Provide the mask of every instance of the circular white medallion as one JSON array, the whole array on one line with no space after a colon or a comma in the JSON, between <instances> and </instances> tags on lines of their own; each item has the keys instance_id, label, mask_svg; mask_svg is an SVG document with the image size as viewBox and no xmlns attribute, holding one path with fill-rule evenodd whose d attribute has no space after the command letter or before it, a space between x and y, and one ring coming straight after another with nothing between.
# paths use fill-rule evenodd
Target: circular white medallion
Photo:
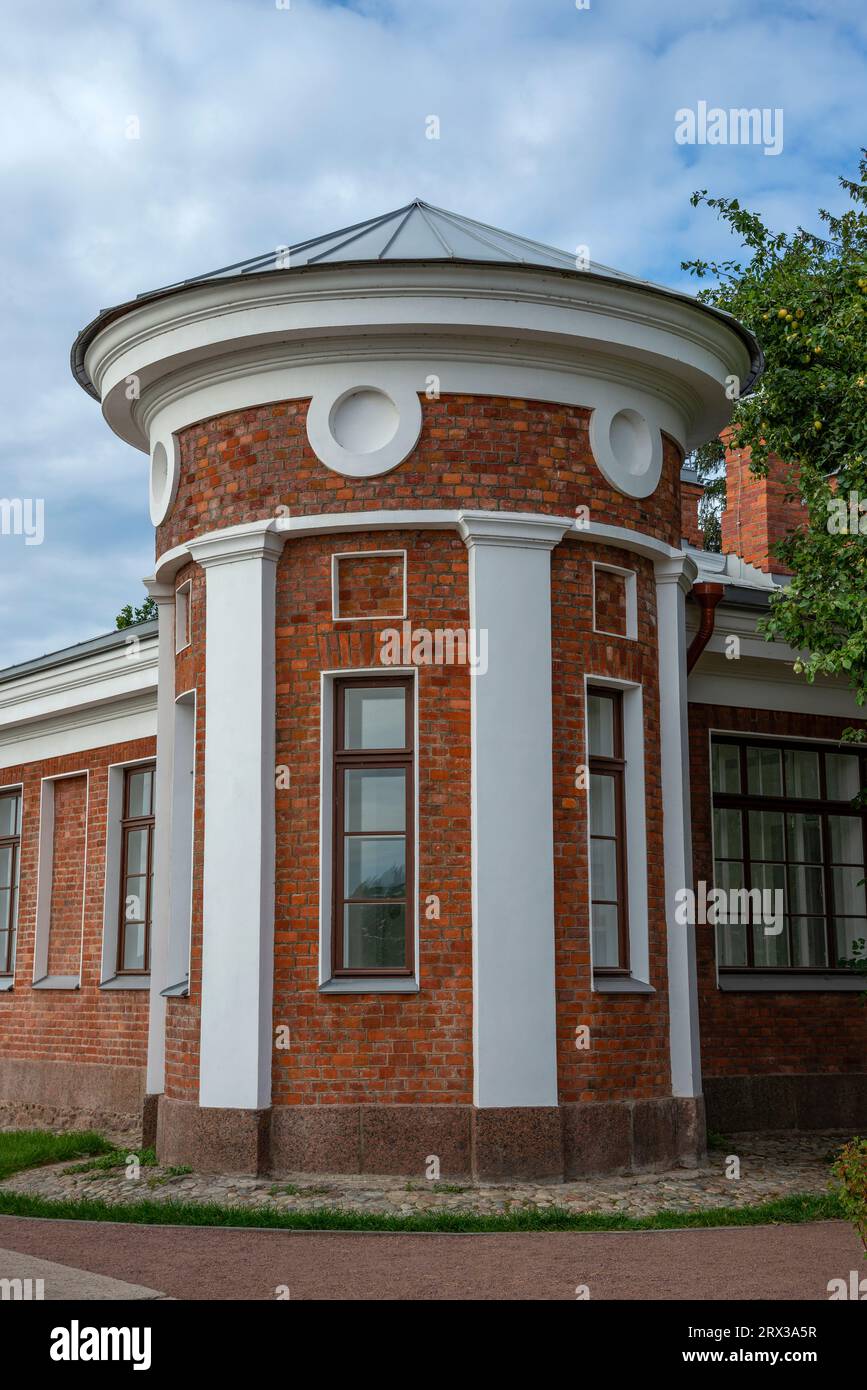
<instances>
[{"instance_id":1,"label":"circular white medallion","mask_svg":"<svg viewBox=\"0 0 867 1390\"><path fill-rule=\"evenodd\" d=\"M149 507L152 524L157 527L166 519L175 501L179 479L179 450L177 440L173 434L165 438L157 439L152 446L150 461Z\"/></svg>"},{"instance_id":2,"label":"circular white medallion","mask_svg":"<svg viewBox=\"0 0 867 1390\"><path fill-rule=\"evenodd\" d=\"M415 447L421 430L422 414L418 394L414 389L396 381L374 384L368 381L347 386L344 382L321 389L314 394L307 413L307 433L310 444L319 459L329 468L346 476L369 477L387 472L399 465Z\"/></svg>"},{"instance_id":3,"label":"circular white medallion","mask_svg":"<svg viewBox=\"0 0 867 1390\"><path fill-rule=\"evenodd\" d=\"M605 478L623 494L637 498L648 497L657 487L662 469L662 438L658 424L649 420L639 411L631 407L618 409L608 406L599 406L594 409L590 423L590 444L597 465Z\"/></svg>"}]
</instances>

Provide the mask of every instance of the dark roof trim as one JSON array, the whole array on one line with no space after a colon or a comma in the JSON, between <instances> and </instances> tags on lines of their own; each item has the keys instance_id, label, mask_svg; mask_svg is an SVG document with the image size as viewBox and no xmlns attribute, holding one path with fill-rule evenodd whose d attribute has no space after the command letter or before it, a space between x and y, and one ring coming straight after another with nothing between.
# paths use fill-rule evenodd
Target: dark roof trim
<instances>
[{"instance_id":1,"label":"dark roof trim","mask_svg":"<svg viewBox=\"0 0 867 1390\"><path fill-rule=\"evenodd\" d=\"M70 664L85 657L125 645L127 637L133 633L141 640L148 640L158 635L158 619L152 619L145 622L76 644L70 647L0 670L0 683L8 682L30 674Z\"/></svg>"}]
</instances>

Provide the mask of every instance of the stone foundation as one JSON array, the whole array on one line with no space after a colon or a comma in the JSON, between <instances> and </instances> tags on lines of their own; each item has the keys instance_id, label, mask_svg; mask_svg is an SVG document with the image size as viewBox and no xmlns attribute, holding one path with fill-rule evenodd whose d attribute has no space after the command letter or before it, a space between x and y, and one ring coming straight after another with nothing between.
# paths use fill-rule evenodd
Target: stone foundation
<instances>
[{"instance_id":1,"label":"stone foundation","mask_svg":"<svg viewBox=\"0 0 867 1390\"><path fill-rule=\"evenodd\" d=\"M96 1129L113 1137L138 1131L142 1117L145 1075L144 1067L102 1065L71 1062L0 1058L0 1128Z\"/></svg>"},{"instance_id":2,"label":"stone foundation","mask_svg":"<svg viewBox=\"0 0 867 1390\"><path fill-rule=\"evenodd\" d=\"M564 1180L593 1174L655 1171L698 1162L705 1149L703 1100L668 1099L600 1104L572 1104L559 1107L484 1109L460 1105L380 1105L280 1106L258 1111L210 1109L162 1096L158 1099L157 1152L161 1163L190 1166L199 1172L254 1173L314 1172L424 1175L430 1159L436 1156L442 1179L471 1177L477 1180Z\"/></svg>"},{"instance_id":3,"label":"stone foundation","mask_svg":"<svg viewBox=\"0 0 867 1390\"><path fill-rule=\"evenodd\" d=\"M854 1132L867 1128L867 1073L751 1076L704 1078L708 1126L722 1133L746 1131L806 1131L832 1129L850 1129Z\"/></svg>"}]
</instances>

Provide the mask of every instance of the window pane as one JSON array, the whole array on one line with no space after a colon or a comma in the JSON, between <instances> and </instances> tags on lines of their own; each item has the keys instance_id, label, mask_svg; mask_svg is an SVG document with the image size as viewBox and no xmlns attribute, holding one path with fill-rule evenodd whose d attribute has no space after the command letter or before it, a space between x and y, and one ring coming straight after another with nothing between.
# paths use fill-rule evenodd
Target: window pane
<instances>
[{"instance_id":1,"label":"window pane","mask_svg":"<svg viewBox=\"0 0 867 1390\"><path fill-rule=\"evenodd\" d=\"M406 827L406 770L402 768L381 768L377 769L346 769L345 774L345 831L403 831Z\"/></svg>"},{"instance_id":2,"label":"window pane","mask_svg":"<svg viewBox=\"0 0 867 1390\"><path fill-rule=\"evenodd\" d=\"M717 924L717 957L719 965L731 967L748 965L747 952L747 927L742 924L729 925Z\"/></svg>"},{"instance_id":3,"label":"window pane","mask_svg":"<svg viewBox=\"0 0 867 1390\"><path fill-rule=\"evenodd\" d=\"M406 896L405 840L401 837L354 838L345 839L344 894L346 898L402 898Z\"/></svg>"},{"instance_id":4,"label":"window pane","mask_svg":"<svg viewBox=\"0 0 867 1390\"><path fill-rule=\"evenodd\" d=\"M128 804L127 817L134 818L152 815L152 791L153 773L151 769L138 772L132 772L128 774Z\"/></svg>"},{"instance_id":5,"label":"window pane","mask_svg":"<svg viewBox=\"0 0 867 1390\"><path fill-rule=\"evenodd\" d=\"M124 898L124 918L127 923L134 922L144 922L147 902L146 891L147 880L145 876L131 876L126 879Z\"/></svg>"},{"instance_id":6,"label":"window pane","mask_svg":"<svg viewBox=\"0 0 867 1390\"><path fill-rule=\"evenodd\" d=\"M148 869L149 828L127 830L126 846L127 852L127 873L131 875L135 874L146 873Z\"/></svg>"},{"instance_id":7,"label":"window pane","mask_svg":"<svg viewBox=\"0 0 867 1390\"><path fill-rule=\"evenodd\" d=\"M145 970L145 925L140 922L128 922L125 927L124 934L124 944L122 968L126 970Z\"/></svg>"},{"instance_id":8,"label":"window pane","mask_svg":"<svg viewBox=\"0 0 867 1390\"><path fill-rule=\"evenodd\" d=\"M835 912L839 914L848 914L863 915L867 910L865 899L864 871L862 867L852 868L842 868L836 867L831 870Z\"/></svg>"},{"instance_id":9,"label":"window pane","mask_svg":"<svg viewBox=\"0 0 867 1390\"><path fill-rule=\"evenodd\" d=\"M827 941L824 918L810 917L794 917L791 924L792 965L802 967L827 965Z\"/></svg>"},{"instance_id":10,"label":"window pane","mask_svg":"<svg viewBox=\"0 0 867 1390\"><path fill-rule=\"evenodd\" d=\"M384 968L399 968L406 964L405 945L406 909L404 904L370 904L366 905L347 905L344 909L344 966L349 969Z\"/></svg>"},{"instance_id":11,"label":"window pane","mask_svg":"<svg viewBox=\"0 0 867 1390\"><path fill-rule=\"evenodd\" d=\"M0 888L7 888L11 886L12 880L13 850L11 846L0 846Z\"/></svg>"},{"instance_id":12,"label":"window pane","mask_svg":"<svg viewBox=\"0 0 867 1390\"><path fill-rule=\"evenodd\" d=\"M591 843L591 891L593 900L617 900L616 841L593 839Z\"/></svg>"},{"instance_id":13,"label":"window pane","mask_svg":"<svg viewBox=\"0 0 867 1390\"><path fill-rule=\"evenodd\" d=\"M723 890L738 889L742 887L744 882L743 871L743 864L738 861L716 861L715 868L715 887Z\"/></svg>"},{"instance_id":14,"label":"window pane","mask_svg":"<svg viewBox=\"0 0 867 1390\"><path fill-rule=\"evenodd\" d=\"M749 794L782 796L782 782L780 753L777 749L752 746L747 748L747 776Z\"/></svg>"},{"instance_id":15,"label":"window pane","mask_svg":"<svg viewBox=\"0 0 867 1390\"><path fill-rule=\"evenodd\" d=\"M781 967L790 965L788 937L784 924L776 936L763 925L758 924L751 927L753 935L754 965L761 968Z\"/></svg>"},{"instance_id":16,"label":"window pane","mask_svg":"<svg viewBox=\"0 0 867 1390\"><path fill-rule=\"evenodd\" d=\"M752 886L763 891L777 892L781 890L785 895L786 881L786 869L783 864L763 863L753 863L752 868Z\"/></svg>"},{"instance_id":17,"label":"window pane","mask_svg":"<svg viewBox=\"0 0 867 1390\"><path fill-rule=\"evenodd\" d=\"M760 812L750 811L749 816L750 853L753 860L781 860L785 859L784 834L784 820L782 811L764 811Z\"/></svg>"},{"instance_id":18,"label":"window pane","mask_svg":"<svg viewBox=\"0 0 867 1390\"><path fill-rule=\"evenodd\" d=\"M19 833L18 816L19 796L0 796L0 837L13 836Z\"/></svg>"},{"instance_id":19,"label":"window pane","mask_svg":"<svg viewBox=\"0 0 867 1390\"><path fill-rule=\"evenodd\" d=\"M373 749L404 748L406 744L406 688L397 686L380 687L346 687L344 694L344 746L348 749Z\"/></svg>"},{"instance_id":20,"label":"window pane","mask_svg":"<svg viewBox=\"0 0 867 1390\"><path fill-rule=\"evenodd\" d=\"M0 930L0 973L6 973L11 967L11 961L8 954L10 937L8 931Z\"/></svg>"},{"instance_id":21,"label":"window pane","mask_svg":"<svg viewBox=\"0 0 867 1390\"><path fill-rule=\"evenodd\" d=\"M861 790L860 761L857 756L849 754L829 753L825 755L827 794L829 800L849 801Z\"/></svg>"},{"instance_id":22,"label":"window pane","mask_svg":"<svg viewBox=\"0 0 867 1390\"><path fill-rule=\"evenodd\" d=\"M819 768L818 752L786 749L785 754L787 794L791 797L818 799L820 795Z\"/></svg>"},{"instance_id":23,"label":"window pane","mask_svg":"<svg viewBox=\"0 0 867 1390\"><path fill-rule=\"evenodd\" d=\"M714 845L716 855L722 858L740 858L742 854L742 833L741 814L740 810L718 809L714 811Z\"/></svg>"},{"instance_id":24,"label":"window pane","mask_svg":"<svg viewBox=\"0 0 867 1390\"><path fill-rule=\"evenodd\" d=\"M862 823L859 817L837 816L830 815L828 819L831 849L831 860L835 863L861 864L863 860L863 843Z\"/></svg>"},{"instance_id":25,"label":"window pane","mask_svg":"<svg viewBox=\"0 0 867 1390\"><path fill-rule=\"evenodd\" d=\"M8 888L0 889L0 930L6 930L12 925L10 918L12 902L12 891Z\"/></svg>"},{"instance_id":26,"label":"window pane","mask_svg":"<svg viewBox=\"0 0 867 1390\"><path fill-rule=\"evenodd\" d=\"M794 914L821 914L825 911L823 872L820 866L801 866L789 866L788 874L789 882L789 899L788 910Z\"/></svg>"},{"instance_id":27,"label":"window pane","mask_svg":"<svg viewBox=\"0 0 867 1390\"><path fill-rule=\"evenodd\" d=\"M735 744L714 743L712 750L712 774L714 791L724 793L737 793L741 792L740 767L740 750Z\"/></svg>"},{"instance_id":28,"label":"window pane","mask_svg":"<svg viewBox=\"0 0 867 1390\"><path fill-rule=\"evenodd\" d=\"M614 738L614 700L594 694L588 694L588 730L589 750L591 755L614 756L615 743Z\"/></svg>"},{"instance_id":29,"label":"window pane","mask_svg":"<svg viewBox=\"0 0 867 1390\"><path fill-rule=\"evenodd\" d=\"M864 948L867 941L867 918L842 918L835 921L835 935L837 958L834 963L838 968L845 962L858 957L864 954Z\"/></svg>"},{"instance_id":30,"label":"window pane","mask_svg":"<svg viewBox=\"0 0 867 1390\"><path fill-rule=\"evenodd\" d=\"M591 908L593 963L595 968L619 966L618 908L614 905L592 903Z\"/></svg>"},{"instance_id":31,"label":"window pane","mask_svg":"<svg viewBox=\"0 0 867 1390\"><path fill-rule=\"evenodd\" d=\"M813 813L793 813L787 817L789 852L789 857L794 860L810 863L821 863L823 858L822 851L821 823L818 815Z\"/></svg>"},{"instance_id":32,"label":"window pane","mask_svg":"<svg viewBox=\"0 0 867 1390\"><path fill-rule=\"evenodd\" d=\"M613 777L595 774L590 775L590 835L614 835L616 831L615 806L615 785Z\"/></svg>"}]
</instances>

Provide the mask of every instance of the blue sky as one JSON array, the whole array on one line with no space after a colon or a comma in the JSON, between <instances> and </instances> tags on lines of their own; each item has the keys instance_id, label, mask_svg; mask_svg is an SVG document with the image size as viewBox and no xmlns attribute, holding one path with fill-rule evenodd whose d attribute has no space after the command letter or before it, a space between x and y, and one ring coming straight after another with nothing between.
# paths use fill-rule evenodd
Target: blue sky
<instances>
[{"instance_id":1,"label":"blue sky","mask_svg":"<svg viewBox=\"0 0 867 1390\"><path fill-rule=\"evenodd\" d=\"M758 3L754 0L594 0L583 10L568 0L387 0L342 4L311 0L149 0L145 6L106 0L44 0L5 9L0 110L0 497L45 498L45 540L40 546L0 533L0 668L109 630L122 603L144 599L140 579L153 565L153 536L147 514L147 460L112 435L95 404L71 379L67 357L75 333L101 309L145 290L365 218L416 197L568 249L587 244L593 259L675 286L685 285L680 260L732 253L735 247L711 213L688 205L693 188L738 197L777 226L815 225L817 206L842 207L836 175L853 172L864 136L867 10L862 0ZM710 106L782 108L785 146L775 158L755 146L677 145L674 112L703 100ZM440 140L424 137L429 115L439 116ZM130 116L139 120L140 138L126 138Z\"/></svg>"}]
</instances>

